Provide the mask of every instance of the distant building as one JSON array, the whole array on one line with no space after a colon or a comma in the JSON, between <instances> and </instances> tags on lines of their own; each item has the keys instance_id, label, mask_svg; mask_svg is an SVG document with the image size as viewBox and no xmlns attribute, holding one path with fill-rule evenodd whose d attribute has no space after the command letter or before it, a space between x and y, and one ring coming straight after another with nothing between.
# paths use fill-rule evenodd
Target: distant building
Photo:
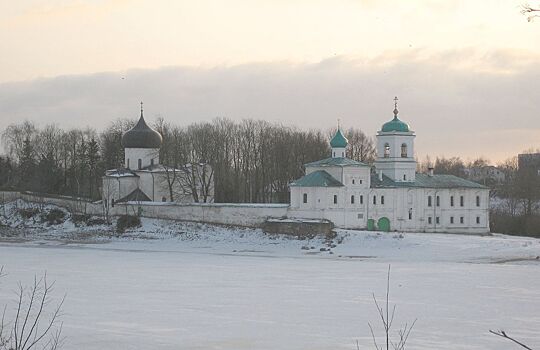
<instances>
[{"instance_id":1,"label":"distant building","mask_svg":"<svg viewBox=\"0 0 540 350\"><path fill-rule=\"evenodd\" d=\"M531 153L527 154L519 154L518 157L518 167L519 171L530 171L534 172L539 175L540 175L540 153Z\"/></svg>"},{"instance_id":2,"label":"distant building","mask_svg":"<svg viewBox=\"0 0 540 350\"><path fill-rule=\"evenodd\" d=\"M506 173L501 169L497 167L489 165L483 166L475 166L464 170L469 180L486 184L497 184L504 183L506 179Z\"/></svg>"},{"instance_id":3,"label":"distant building","mask_svg":"<svg viewBox=\"0 0 540 350\"><path fill-rule=\"evenodd\" d=\"M125 150L125 158L124 167L116 169L107 170L103 177L102 194L106 205L115 205L113 203L135 201L146 202L150 201L157 202L180 202L184 203L199 202L214 202L214 189L213 170L209 164L184 164L180 169L160 164L159 153L162 142L161 134L147 125L143 117L142 102L139 122L122 136L122 144Z\"/></svg>"},{"instance_id":4,"label":"distant building","mask_svg":"<svg viewBox=\"0 0 540 350\"><path fill-rule=\"evenodd\" d=\"M331 157L305 165L306 175L290 184L291 192L291 204L287 216L297 218L328 219L338 227L376 229L386 231L411 231L481 233L489 232L489 189L483 185L451 175L434 175L432 169L428 174L416 173L416 162L414 156L414 140L416 136L407 123L398 119L397 98L393 119L383 125L377 136L377 157L374 169L366 164L346 158L346 150L348 142L339 128L330 143L332 150Z\"/></svg>"}]
</instances>

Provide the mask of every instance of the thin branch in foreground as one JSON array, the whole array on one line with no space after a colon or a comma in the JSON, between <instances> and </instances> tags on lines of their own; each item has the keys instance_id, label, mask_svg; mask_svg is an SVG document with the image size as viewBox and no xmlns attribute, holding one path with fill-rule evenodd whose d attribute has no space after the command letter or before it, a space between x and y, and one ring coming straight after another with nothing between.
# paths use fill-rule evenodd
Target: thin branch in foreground
<instances>
[{"instance_id":1,"label":"thin branch in foreground","mask_svg":"<svg viewBox=\"0 0 540 350\"><path fill-rule=\"evenodd\" d=\"M524 348L529 350L533 350L533 349L515 339L509 336L502 330L497 331L489 330L489 332L500 337L507 339L519 345Z\"/></svg>"},{"instance_id":2,"label":"thin branch in foreground","mask_svg":"<svg viewBox=\"0 0 540 350\"><path fill-rule=\"evenodd\" d=\"M409 336L416 322L416 320L411 324L406 323L402 328L398 330L398 340L395 342L391 340L390 335L394 319L396 308L395 304L390 311L390 304L389 300L390 288L390 270L391 266L389 265L388 269L386 294L384 306L380 306L374 293L372 294L373 300L379 314L383 327L385 339L383 346L378 345L373 327L368 321L368 324L372 338L373 343L376 350L389 350L391 346L395 350L405 350L405 346Z\"/></svg>"},{"instance_id":3,"label":"thin branch in foreground","mask_svg":"<svg viewBox=\"0 0 540 350\"><path fill-rule=\"evenodd\" d=\"M521 14L522 14L528 17L527 18L528 22L532 22L535 17L540 17L540 15L534 13L539 12L540 12L540 8L535 8L530 5L526 3L521 6Z\"/></svg>"}]
</instances>

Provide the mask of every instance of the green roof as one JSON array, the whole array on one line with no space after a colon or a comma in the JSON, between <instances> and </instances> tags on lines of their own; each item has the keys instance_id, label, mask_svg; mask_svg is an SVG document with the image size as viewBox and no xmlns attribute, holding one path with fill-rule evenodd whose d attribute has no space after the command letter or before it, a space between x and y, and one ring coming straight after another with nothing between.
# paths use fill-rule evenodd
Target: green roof
<instances>
[{"instance_id":1,"label":"green roof","mask_svg":"<svg viewBox=\"0 0 540 350\"><path fill-rule=\"evenodd\" d=\"M370 166L366 164L361 162L360 162L347 158L339 157L335 158L331 157L332 158L328 158L321 160L305 164L305 167L315 167L338 166L343 167L350 166L357 167L366 166Z\"/></svg>"},{"instance_id":2,"label":"green roof","mask_svg":"<svg viewBox=\"0 0 540 350\"><path fill-rule=\"evenodd\" d=\"M332 148L345 148L348 144L348 140L343 134L340 128L339 130L339 127L336 133L332 139L331 138L330 144Z\"/></svg>"},{"instance_id":3,"label":"green roof","mask_svg":"<svg viewBox=\"0 0 540 350\"><path fill-rule=\"evenodd\" d=\"M393 120L392 120L388 122L383 125L381 131L384 132L409 132L410 130L409 125L398 118L396 114Z\"/></svg>"},{"instance_id":4,"label":"green roof","mask_svg":"<svg viewBox=\"0 0 540 350\"><path fill-rule=\"evenodd\" d=\"M333 177L327 172L323 170L319 170L306 175L301 178L290 184L290 186L297 187L340 187L345 186L341 182L337 180Z\"/></svg>"},{"instance_id":5,"label":"green roof","mask_svg":"<svg viewBox=\"0 0 540 350\"><path fill-rule=\"evenodd\" d=\"M468 188L487 189L489 188L479 184L453 175L436 175L430 176L426 174L418 173L416 174L415 182L397 182L384 175L381 182L376 174L372 175L371 184L371 188L392 188L399 187L422 188L439 188L443 189L454 188Z\"/></svg>"}]
</instances>

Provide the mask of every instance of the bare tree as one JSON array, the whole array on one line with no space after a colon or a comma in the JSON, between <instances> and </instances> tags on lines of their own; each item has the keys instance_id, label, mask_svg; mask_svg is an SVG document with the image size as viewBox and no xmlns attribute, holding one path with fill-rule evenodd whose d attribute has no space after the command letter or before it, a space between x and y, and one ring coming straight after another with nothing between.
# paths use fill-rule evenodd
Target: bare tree
<instances>
[{"instance_id":1,"label":"bare tree","mask_svg":"<svg viewBox=\"0 0 540 350\"><path fill-rule=\"evenodd\" d=\"M507 339L517 344L523 348L530 350L534 350L533 349L515 339L515 338L508 336L505 331L501 330L497 331L489 330L489 332L500 337Z\"/></svg>"},{"instance_id":2,"label":"bare tree","mask_svg":"<svg viewBox=\"0 0 540 350\"><path fill-rule=\"evenodd\" d=\"M45 350L55 350L61 347L63 342L62 333L62 325L59 321L65 296L50 313L45 312L47 307L51 302L50 295L54 287L54 283L48 284L46 272L43 277L39 278L35 277L32 285L26 288L20 283L17 293L16 309L14 319L9 324L5 321L7 305L4 309L0 323L0 350L27 350L34 349L38 347ZM2 275L3 268L0 268L0 278Z\"/></svg>"},{"instance_id":3,"label":"bare tree","mask_svg":"<svg viewBox=\"0 0 540 350\"><path fill-rule=\"evenodd\" d=\"M416 322L416 318L410 325L407 322L403 327L398 330L398 339L393 341L390 337L391 331L396 309L396 305L394 305L390 311L389 297L390 291L390 266L389 264L387 278L387 286L385 304L383 309L379 304L373 292L373 299L381 320L383 326L385 341L383 345L378 345L372 324L368 322L374 345L376 350L388 350L391 348L395 350L404 350L409 336Z\"/></svg>"}]
</instances>

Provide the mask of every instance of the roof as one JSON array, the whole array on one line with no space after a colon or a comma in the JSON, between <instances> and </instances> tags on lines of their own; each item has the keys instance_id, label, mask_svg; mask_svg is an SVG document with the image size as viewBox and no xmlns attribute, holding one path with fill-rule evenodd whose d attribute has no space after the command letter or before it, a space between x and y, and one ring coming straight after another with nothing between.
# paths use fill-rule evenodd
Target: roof
<instances>
[{"instance_id":1,"label":"roof","mask_svg":"<svg viewBox=\"0 0 540 350\"><path fill-rule=\"evenodd\" d=\"M409 132L410 128L408 124L402 121L395 115L393 119L387 123L383 124L381 131L384 132Z\"/></svg>"},{"instance_id":2,"label":"roof","mask_svg":"<svg viewBox=\"0 0 540 350\"><path fill-rule=\"evenodd\" d=\"M107 170L105 174L106 177L139 177L136 173L129 169L125 168L118 168L120 169L115 169Z\"/></svg>"},{"instance_id":3,"label":"roof","mask_svg":"<svg viewBox=\"0 0 540 350\"><path fill-rule=\"evenodd\" d=\"M306 175L301 178L290 184L290 186L295 187L340 187L345 186L341 182L337 180L333 177L327 172L323 170L319 170Z\"/></svg>"},{"instance_id":4,"label":"roof","mask_svg":"<svg viewBox=\"0 0 540 350\"><path fill-rule=\"evenodd\" d=\"M305 164L305 167L325 167L330 166L349 167L347 166L356 167L368 166L370 165L347 158L341 157L334 158L332 157L325 159Z\"/></svg>"},{"instance_id":5,"label":"roof","mask_svg":"<svg viewBox=\"0 0 540 350\"><path fill-rule=\"evenodd\" d=\"M140 118L138 122L133 128L129 130L123 135L122 140L122 144L124 148L160 148L162 142L162 138L161 134L147 125L142 114L142 109Z\"/></svg>"},{"instance_id":6,"label":"roof","mask_svg":"<svg viewBox=\"0 0 540 350\"><path fill-rule=\"evenodd\" d=\"M143 191L138 188L136 189L126 196L117 200L116 202L121 202L140 201L152 201Z\"/></svg>"},{"instance_id":7,"label":"roof","mask_svg":"<svg viewBox=\"0 0 540 350\"><path fill-rule=\"evenodd\" d=\"M380 181L377 175L373 173L371 180L371 188L394 188L398 187L419 188L439 188L444 189L461 188L465 188L488 189L488 187L482 185L453 175L435 175L431 176L426 174L418 173L417 172L415 182L397 182L384 175L382 181Z\"/></svg>"},{"instance_id":8,"label":"roof","mask_svg":"<svg viewBox=\"0 0 540 350\"><path fill-rule=\"evenodd\" d=\"M330 146L333 148L345 148L348 144L348 140L343 134L341 130L341 129L338 128L337 132L331 140L330 142Z\"/></svg>"}]
</instances>

